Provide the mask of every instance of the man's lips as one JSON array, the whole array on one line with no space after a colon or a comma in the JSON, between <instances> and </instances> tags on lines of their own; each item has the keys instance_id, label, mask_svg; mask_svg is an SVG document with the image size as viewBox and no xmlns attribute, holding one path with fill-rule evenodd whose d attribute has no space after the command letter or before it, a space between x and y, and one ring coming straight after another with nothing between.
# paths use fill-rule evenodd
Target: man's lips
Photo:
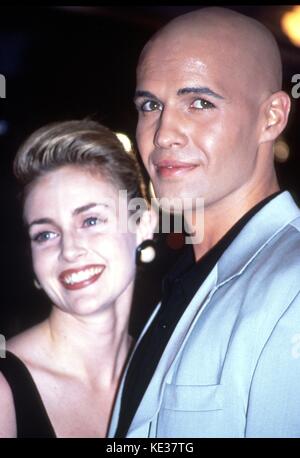
<instances>
[{"instance_id":1,"label":"man's lips","mask_svg":"<svg viewBox=\"0 0 300 458\"><path fill-rule=\"evenodd\" d=\"M163 160L158 162L154 164L157 172L160 177L164 178L180 176L194 169L198 166L198 164L176 161L167 160Z\"/></svg>"},{"instance_id":2,"label":"man's lips","mask_svg":"<svg viewBox=\"0 0 300 458\"><path fill-rule=\"evenodd\" d=\"M96 264L88 265L75 269L69 269L61 272L59 276L59 280L64 287L69 290L74 290L83 288L88 286L98 280L102 273L105 267L104 265Z\"/></svg>"}]
</instances>

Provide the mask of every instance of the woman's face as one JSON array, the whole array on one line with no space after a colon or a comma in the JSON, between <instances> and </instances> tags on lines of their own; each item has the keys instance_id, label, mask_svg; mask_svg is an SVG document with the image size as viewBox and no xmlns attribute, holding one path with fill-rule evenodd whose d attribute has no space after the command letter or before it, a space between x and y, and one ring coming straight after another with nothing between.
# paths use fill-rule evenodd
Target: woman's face
<instances>
[{"instance_id":1,"label":"woman's face","mask_svg":"<svg viewBox=\"0 0 300 458\"><path fill-rule=\"evenodd\" d=\"M118 188L98 175L94 175L85 169L72 166L64 166L39 178L30 191L25 201L24 214L29 228L34 272L42 287L53 303L62 310L75 315L88 315L103 310L131 291L135 273L135 250L138 243L136 233L121 232L118 225L120 218L118 211Z\"/></svg>"}]
</instances>

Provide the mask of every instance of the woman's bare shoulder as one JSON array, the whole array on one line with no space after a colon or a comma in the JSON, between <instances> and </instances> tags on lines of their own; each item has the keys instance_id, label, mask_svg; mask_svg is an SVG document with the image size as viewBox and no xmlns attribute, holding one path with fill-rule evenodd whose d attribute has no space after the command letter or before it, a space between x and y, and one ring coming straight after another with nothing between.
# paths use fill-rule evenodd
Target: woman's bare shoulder
<instances>
[{"instance_id":1,"label":"woman's bare shoulder","mask_svg":"<svg viewBox=\"0 0 300 458\"><path fill-rule=\"evenodd\" d=\"M11 338L7 342L7 350L13 353L18 357L25 363L32 360L38 351L44 346L43 343L45 336L45 323L43 322L32 327Z\"/></svg>"},{"instance_id":2,"label":"woman's bare shoulder","mask_svg":"<svg viewBox=\"0 0 300 458\"><path fill-rule=\"evenodd\" d=\"M12 392L8 383L4 375L0 372L0 438L15 438L17 433L16 426L16 422L14 402Z\"/></svg>"}]
</instances>

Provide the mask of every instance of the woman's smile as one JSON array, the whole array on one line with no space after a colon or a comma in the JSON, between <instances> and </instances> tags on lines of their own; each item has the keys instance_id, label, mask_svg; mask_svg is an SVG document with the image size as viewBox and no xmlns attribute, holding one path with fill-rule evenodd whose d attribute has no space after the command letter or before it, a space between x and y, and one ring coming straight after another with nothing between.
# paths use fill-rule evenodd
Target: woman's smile
<instances>
[{"instance_id":1,"label":"woman's smile","mask_svg":"<svg viewBox=\"0 0 300 458\"><path fill-rule=\"evenodd\" d=\"M80 268L74 269L69 269L64 271L59 275L59 279L64 288L71 290L75 290L80 289L86 287L95 282L100 278L105 267L104 265L94 264L96 265L88 265Z\"/></svg>"}]
</instances>

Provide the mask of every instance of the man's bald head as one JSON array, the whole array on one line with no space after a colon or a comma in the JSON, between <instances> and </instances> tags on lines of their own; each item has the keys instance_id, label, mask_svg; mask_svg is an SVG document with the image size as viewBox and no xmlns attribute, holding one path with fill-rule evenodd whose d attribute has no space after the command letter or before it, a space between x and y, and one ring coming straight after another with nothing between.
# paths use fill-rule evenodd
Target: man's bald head
<instances>
[{"instance_id":1,"label":"man's bald head","mask_svg":"<svg viewBox=\"0 0 300 458\"><path fill-rule=\"evenodd\" d=\"M258 90L259 84L264 92L273 93L280 90L282 85L282 66L280 54L275 38L267 28L256 20L231 10L217 7L209 7L187 13L172 20L152 37L144 48L140 57L138 68L138 74L141 70L144 59L155 49L165 50L166 54L175 55L176 49L184 46L188 47L191 42L198 50L200 59L202 50L210 50L212 59L217 58L216 53L223 56L225 65L231 68L232 73L241 78L246 78L248 85L251 81Z\"/></svg>"},{"instance_id":2,"label":"man's bald head","mask_svg":"<svg viewBox=\"0 0 300 458\"><path fill-rule=\"evenodd\" d=\"M279 50L274 37L263 25L252 19L230 10L216 7L201 9L178 17L159 30L147 44L142 52L137 71L137 83L135 102L138 112L138 121L136 135L139 150L153 183L156 194L160 197L204 197L208 205L217 205L229 196L248 196L250 205L268 195L270 191L278 188L274 164L273 144L287 124L290 102L288 95L281 90L281 62Z\"/></svg>"}]
</instances>

